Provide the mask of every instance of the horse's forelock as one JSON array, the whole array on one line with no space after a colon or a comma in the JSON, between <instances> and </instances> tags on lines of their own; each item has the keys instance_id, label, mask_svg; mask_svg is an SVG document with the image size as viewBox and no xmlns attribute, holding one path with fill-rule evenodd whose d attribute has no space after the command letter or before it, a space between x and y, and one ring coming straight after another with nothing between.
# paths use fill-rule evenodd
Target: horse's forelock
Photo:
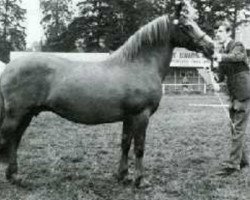
<instances>
[{"instance_id":1,"label":"horse's forelock","mask_svg":"<svg viewBox=\"0 0 250 200\"><path fill-rule=\"evenodd\" d=\"M132 58L138 54L142 48L144 44L150 45L151 46L158 45L162 45L169 37L169 26L168 28L169 23L169 19L167 15L166 15L159 17L142 27L133 35L129 38L125 44L118 49L113 55L115 56L122 57L126 59L128 59Z\"/></svg>"}]
</instances>

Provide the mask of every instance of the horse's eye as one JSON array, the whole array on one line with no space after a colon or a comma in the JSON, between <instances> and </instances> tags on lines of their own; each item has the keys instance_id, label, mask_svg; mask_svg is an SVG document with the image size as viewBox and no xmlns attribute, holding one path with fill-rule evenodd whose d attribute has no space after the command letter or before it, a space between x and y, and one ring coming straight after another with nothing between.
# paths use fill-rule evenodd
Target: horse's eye
<instances>
[{"instance_id":1,"label":"horse's eye","mask_svg":"<svg viewBox=\"0 0 250 200\"><path fill-rule=\"evenodd\" d=\"M192 30L192 26L188 24L184 26L185 29L189 31L190 30Z\"/></svg>"},{"instance_id":2,"label":"horse's eye","mask_svg":"<svg viewBox=\"0 0 250 200\"><path fill-rule=\"evenodd\" d=\"M180 29L184 31L188 31L192 30L192 26L190 25L182 25L181 24Z\"/></svg>"}]
</instances>

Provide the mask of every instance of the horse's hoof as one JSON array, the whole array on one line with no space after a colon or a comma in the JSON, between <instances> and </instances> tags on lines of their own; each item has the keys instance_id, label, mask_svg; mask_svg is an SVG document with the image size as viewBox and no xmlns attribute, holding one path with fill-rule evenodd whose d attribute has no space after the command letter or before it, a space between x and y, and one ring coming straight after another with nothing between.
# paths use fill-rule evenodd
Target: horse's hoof
<instances>
[{"instance_id":1,"label":"horse's hoof","mask_svg":"<svg viewBox=\"0 0 250 200\"><path fill-rule=\"evenodd\" d=\"M9 158L8 156L0 153L0 163L7 164L8 164Z\"/></svg>"},{"instance_id":2,"label":"horse's hoof","mask_svg":"<svg viewBox=\"0 0 250 200\"><path fill-rule=\"evenodd\" d=\"M17 174L13 174L10 176L8 176L8 179L6 175L7 180L12 184L19 185L21 184L23 180L21 176Z\"/></svg>"},{"instance_id":3,"label":"horse's hoof","mask_svg":"<svg viewBox=\"0 0 250 200\"><path fill-rule=\"evenodd\" d=\"M118 182L122 184L125 186L131 184L133 181L133 179L128 177L129 176L126 176L121 180Z\"/></svg>"},{"instance_id":4,"label":"horse's hoof","mask_svg":"<svg viewBox=\"0 0 250 200\"><path fill-rule=\"evenodd\" d=\"M115 176L118 181L119 182L123 182L128 175L128 170L123 170L125 171L119 172L116 174L115 175Z\"/></svg>"},{"instance_id":5,"label":"horse's hoof","mask_svg":"<svg viewBox=\"0 0 250 200\"><path fill-rule=\"evenodd\" d=\"M8 181L11 181L12 179L13 174L8 173L8 171L6 171L5 176Z\"/></svg>"},{"instance_id":6,"label":"horse's hoof","mask_svg":"<svg viewBox=\"0 0 250 200\"><path fill-rule=\"evenodd\" d=\"M1 147L6 145L7 142L6 141L1 135L0 137L0 150L1 148Z\"/></svg>"},{"instance_id":7,"label":"horse's hoof","mask_svg":"<svg viewBox=\"0 0 250 200\"><path fill-rule=\"evenodd\" d=\"M16 177L17 173L17 166L15 165L9 165L7 168L5 173L6 179L10 181L11 180Z\"/></svg>"},{"instance_id":8,"label":"horse's hoof","mask_svg":"<svg viewBox=\"0 0 250 200\"><path fill-rule=\"evenodd\" d=\"M136 178L134 182L134 186L137 188L140 188L141 184L142 176L140 176Z\"/></svg>"},{"instance_id":9,"label":"horse's hoof","mask_svg":"<svg viewBox=\"0 0 250 200\"><path fill-rule=\"evenodd\" d=\"M141 176L141 177L136 178L134 184L135 187L139 189L140 188L147 188L151 186L150 182L146 179Z\"/></svg>"}]
</instances>

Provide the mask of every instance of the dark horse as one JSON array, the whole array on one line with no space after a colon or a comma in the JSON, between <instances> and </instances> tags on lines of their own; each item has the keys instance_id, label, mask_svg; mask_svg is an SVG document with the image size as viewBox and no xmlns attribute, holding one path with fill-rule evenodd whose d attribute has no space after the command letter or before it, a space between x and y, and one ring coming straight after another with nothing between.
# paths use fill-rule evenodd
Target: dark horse
<instances>
[{"instance_id":1,"label":"dark horse","mask_svg":"<svg viewBox=\"0 0 250 200\"><path fill-rule=\"evenodd\" d=\"M146 130L150 117L157 109L162 95L161 84L168 70L174 47L185 47L191 50L202 52L208 56L212 54L212 42L193 20L183 15L179 15L179 23L173 23L173 19L166 15L157 18L137 31L127 42L105 60L100 62L74 62L58 57L35 54L12 61L7 66L1 77L0 88L1 121L0 136L0 158L7 158L8 166L6 172L6 178L13 181L17 179L17 149L22 136L34 116L43 111L51 111L73 122L85 124L97 124L123 121L123 128L121 146L122 152L118 172L119 181L124 179L128 173L128 154L132 139L134 140L135 162L135 184L139 187L143 174L143 159Z\"/></svg>"}]
</instances>

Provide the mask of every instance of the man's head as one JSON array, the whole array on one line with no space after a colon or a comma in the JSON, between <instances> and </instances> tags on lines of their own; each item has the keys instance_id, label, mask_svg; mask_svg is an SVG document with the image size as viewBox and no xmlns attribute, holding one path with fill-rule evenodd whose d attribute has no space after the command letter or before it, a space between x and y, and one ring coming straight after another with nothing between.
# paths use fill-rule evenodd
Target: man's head
<instances>
[{"instance_id":1,"label":"man's head","mask_svg":"<svg viewBox=\"0 0 250 200\"><path fill-rule=\"evenodd\" d=\"M223 44L230 39L231 39L232 29L231 24L229 22L225 21L220 21L222 22L218 22L215 27L215 39L221 44Z\"/></svg>"}]
</instances>

